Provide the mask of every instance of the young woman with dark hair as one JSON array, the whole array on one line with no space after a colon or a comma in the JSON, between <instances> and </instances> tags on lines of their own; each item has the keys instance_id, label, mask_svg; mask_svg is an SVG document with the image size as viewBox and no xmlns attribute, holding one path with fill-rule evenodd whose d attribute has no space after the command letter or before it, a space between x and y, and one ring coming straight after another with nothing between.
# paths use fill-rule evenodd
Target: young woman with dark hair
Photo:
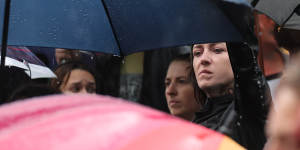
<instances>
[{"instance_id":1,"label":"young woman with dark hair","mask_svg":"<svg viewBox=\"0 0 300 150\"><path fill-rule=\"evenodd\" d=\"M194 90L193 83L191 79L192 64L191 63L189 54L185 54L187 55L180 55L176 57L170 62L165 79L165 94L169 110L172 115L179 117L186 120L191 121L195 118L195 112L200 111L201 106L200 102L197 101L194 95Z\"/></svg>"},{"instance_id":2,"label":"young woman with dark hair","mask_svg":"<svg viewBox=\"0 0 300 150\"><path fill-rule=\"evenodd\" d=\"M63 93L67 94L68 93L86 93L95 94L97 90L96 87L96 77L94 71L90 68L82 63L78 62L69 62L59 65L55 71L55 73L57 76L57 78L52 79L49 85L55 89L57 89Z\"/></svg>"},{"instance_id":3,"label":"young woman with dark hair","mask_svg":"<svg viewBox=\"0 0 300 150\"><path fill-rule=\"evenodd\" d=\"M200 112L196 114L196 118L194 122L226 134L235 140L243 146L250 150L262 150L266 140L264 128L268 109L267 102L269 97L268 86L257 64L254 51L250 49L248 45L244 43L228 43L223 42L219 43L194 44L192 51L192 57L194 76L196 97L199 99L204 106ZM198 97L204 94L207 98Z\"/></svg>"}]
</instances>

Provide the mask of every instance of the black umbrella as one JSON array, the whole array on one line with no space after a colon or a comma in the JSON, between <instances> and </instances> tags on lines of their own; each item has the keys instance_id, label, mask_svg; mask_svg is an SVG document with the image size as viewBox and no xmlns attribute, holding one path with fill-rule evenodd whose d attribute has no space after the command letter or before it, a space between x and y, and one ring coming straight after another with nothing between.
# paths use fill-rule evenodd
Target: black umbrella
<instances>
[{"instance_id":1,"label":"black umbrella","mask_svg":"<svg viewBox=\"0 0 300 150\"><path fill-rule=\"evenodd\" d=\"M120 35L118 40L124 53L131 53L143 50L191 44L198 43L202 43L226 41L240 41L241 39L240 33L236 33L236 28L230 20L225 14L220 4L221 0L142 0L144 1L136 0L127 0L126 2L123 0L103 0L106 5L113 25L117 35Z\"/></svg>"},{"instance_id":2,"label":"black umbrella","mask_svg":"<svg viewBox=\"0 0 300 150\"><path fill-rule=\"evenodd\" d=\"M259 0L255 7L256 10L263 13L271 18L278 26L275 31L274 34L277 41L278 45L287 49L292 55L297 52L299 51L300 43L299 39L300 33L300 1L298 0Z\"/></svg>"},{"instance_id":3,"label":"black umbrella","mask_svg":"<svg viewBox=\"0 0 300 150\"><path fill-rule=\"evenodd\" d=\"M291 29L300 30L300 1L298 0L259 0L256 5L255 8L257 10L265 14L275 21L280 27L285 28Z\"/></svg>"},{"instance_id":4,"label":"black umbrella","mask_svg":"<svg viewBox=\"0 0 300 150\"><path fill-rule=\"evenodd\" d=\"M79 1L75 0L53 0L49 1L31 0L0 0L0 4L7 4L5 8L10 7L8 37L7 41L8 45L40 46L65 48L98 51L120 55L124 55L143 50L204 42L231 41L240 41L241 37L232 24L225 15L213 1L209 0L142 0L112 0L83 0ZM0 17L4 16L3 14L5 5L0 5ZM0 24L0 28L8 29ZM5 40L5 34L0 40Z\"/></svg>"}]
</instances>

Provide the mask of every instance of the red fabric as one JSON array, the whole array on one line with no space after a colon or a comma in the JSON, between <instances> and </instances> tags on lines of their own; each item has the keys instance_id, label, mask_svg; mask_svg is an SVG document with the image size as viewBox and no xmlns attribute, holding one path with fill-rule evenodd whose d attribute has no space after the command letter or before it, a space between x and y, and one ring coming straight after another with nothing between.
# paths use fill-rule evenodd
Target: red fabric
<instances>
[{"instance_id":1,"label":"red fabric","mask_svg":"<svg viewBox=\"0 0 300 150\"><path fill-rule=\"evenodd\" d=\"M197 125L176 118L164 113L118 99L109 97L90 95L60 95L62 96L43 97L14 103L0 107L0 150L85 150L142 150L152 149L193 150L216 150L224 136L213 131Z\"/></svg>"},{"instance_id":2,"label":"red fabric","mask_svg":"<svg viewBox=\"0 0 300 150\"><path fill-rule=\"evenodd\" d=\"M270 76L276 74L281 73L284 67L284 61L283 57L281 53L278 49L278 45L275 39L273 31L274 31L275 25L274 21L262 14L257 14L256 12L255 16L256 20L256 34L258 39L259 45L259 49L258 60L261 67L263 71L265 76Z\"/></svg>"}]
</instances>

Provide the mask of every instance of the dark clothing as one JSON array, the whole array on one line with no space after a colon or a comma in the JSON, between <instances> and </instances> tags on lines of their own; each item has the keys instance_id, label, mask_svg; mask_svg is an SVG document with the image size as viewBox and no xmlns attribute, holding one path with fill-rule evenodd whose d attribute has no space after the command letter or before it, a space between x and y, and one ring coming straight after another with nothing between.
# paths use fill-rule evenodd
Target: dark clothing
<instances>
[{"instance_id":1,"label":"dark clothing","mask_svg":"<svg viewBox=\"0 0 300 150\"><path fill-rule=\"evenodd\" d=\"M205 126L214 130L220 131L225 134L226 134L243 146L249 150L262 150L266 141L265 132L264 130L265 122L268 110L268 99L270 97L267 84L260 70L257 65L254 53L250 48L237 44L227 44L230 58L235 78L235 91L234 95L227 95L225 96L207 99L203 110L196 114L196 118L194 122Z\"/></svg>"},{"instance_id":2,"label":"dark clothing","mask_svg":"<svg viewBox=\"0 0 300 150\"><path fill-rule=\"evenodd\" d=\"M227 96L208 99L206 103L201 111L196 113L196 119L194 120L195 122L205 126L206 127L211 129L216 130L222 125L219 123L225 111L228 109L229 105L233 103L234 97L231 95L227 95Z\"/></svg>"},{"instance_id":3,"label":"dark clothing","mask_svg":"<svg viewBox=\"0 0 300 150\"><path fill-rule=\"evenodd\" d=\"M229 136L240 144L247 148L249 150L262 150L263 147L266 140L264 133L264 119L261 120L257 118L242 117L238 116L238 118L233 125L232 132ZM200 112L196 113L196 119L193 121L213 130L218 130L221 128L229 113L235 107L231 107L234 103L234 95L226 95L228 96L214 98L212 99L208 99L207 103L205 104L204 109Z\"/></svg>"}]
</instances>

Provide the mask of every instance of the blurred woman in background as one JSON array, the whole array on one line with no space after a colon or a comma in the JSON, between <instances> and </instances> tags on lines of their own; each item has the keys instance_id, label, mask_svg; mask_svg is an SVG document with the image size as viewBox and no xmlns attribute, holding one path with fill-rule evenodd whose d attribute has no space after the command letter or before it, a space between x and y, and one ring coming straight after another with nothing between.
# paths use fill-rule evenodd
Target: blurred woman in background
<instances>
[{"instance_id":1,"label":"blurred woman in background","mask_svg":"<svg viewBox=\"0 0 300 150\"><path fill-rule=\"evenodd\" d=\"M57 76L57 78L51 80L50 85L52 88L57 89L63 93L67 94L72 93L84 93L95 94L96 92L96 78L95 74L93 70L87 66L79 62L69 62L62 64L56 69L55 73Z\"/></svg>"},{"instance_id":2,"label":"blurred woman in background","mask_svg":"<svg viewBox=\"0 0 300 150\"><path fill-rule=\"evenodd\" d=\"M189 54L185 54L187 55L180 55L173 59L169 65L166 77L165 78L165 95L166 97L169 110L172 115L182 118L186 120L191 121L196 118L195 117L195 112L199 111L201 107L200 102L197 102L195 97L194 92L193 84L191 80L191 73L192 67Z\"/></svg>"}]
</instances>

